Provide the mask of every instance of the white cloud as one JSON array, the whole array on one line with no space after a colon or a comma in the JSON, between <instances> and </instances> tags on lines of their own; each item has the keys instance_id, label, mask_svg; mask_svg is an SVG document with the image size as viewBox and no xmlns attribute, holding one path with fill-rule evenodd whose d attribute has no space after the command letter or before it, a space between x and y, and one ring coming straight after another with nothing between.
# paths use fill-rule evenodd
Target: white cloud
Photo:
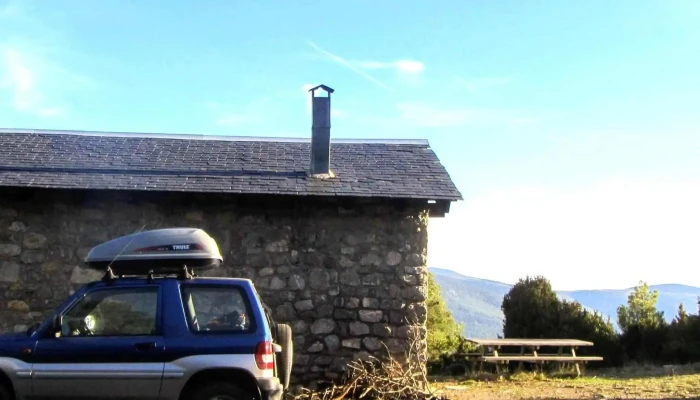
<instances>
[{"instance_id":1,"label":"white cloud","mask_svg":"<svg viewBox=\"0 0 700 400\"><path fill-rule=\"evenodd\" d=\"M39 16L25 0L9 0L0 5L0 25L5 29L0 40L0 101L5 107L9 106L17 112L45 118L68 114L71 109L72 93L95 88L96 82L92 79L82 75L74 68L70 66L71 61L79 58L72 48L60 29L56 29ZM80 68L84 67L84 63L76 61Z\"/></svg>"},{"instance_id":2,"label":"white cloud","mask_svg":"<svg viewBox=\"0 0 700 400\"><path fill-rule=\"evenodd\" d=\"M397 69L402 72L410 73L414 74L415 73L419 73L425 70L425 66L422 62L410 60L400 60L394 63Z\"/></svg>"},{"instance_id":3,"label":"white cloud","mask_svg":"<svg viewBox=\"0 0 700 400\"><path fill-rule=\"evenodd\" d=\"M415 82L416 77L425 70L425 64L419 61L406 59L401 59L394 61L385 61L369 60L357 61L349 60L339 55L326 50L311 41L307 43L320 54L329 60L345 67L349 69L373 83L387 90L391 90L386 84L368 73L367 70L392 70L407 83Z\"/></svg>"},{"instance_id":4,"label":"white cloud","mask_svg":"<svg viewBox=\"0 0 700 400\"><path fill-rule=\"evenodd\" d=\"M371 82L387 90L390 90L389 87L355 65L353 63L338 55L330 52L324 49L312 42L307 43L312 47L318 52L324 56L328 59L353 71L366 79Z\"/></svg>"},{"instance_id":5,"label":"white cloud","mask_svg":"<svg viewBox=\"0 0 700 400\"><path fill-rule=\"evenodd\" d=\"M416 85L421 82L422 73L426 68L424 63L420 61L408 59L400 59L392 61L368 60L350 60L339 55L322 48L309 40L308 45L314 49L323 57L352 71L378 86L388 91L393 90L383 81L378 79L367 71L376 70L387 70L396 74L402 86Z\"/></svg>"},{"instance_id":6,"label":"white cloud","mask_svg":"<svg viewBox=\"0 0 700 400\"><path fill-rule=\"evenodd\" d=\"M611 180L594 186L567 191L528 187L521 188L511 187L482 194L455 205L445 219L431 219L429 231L429 264L436 267L449 268L468 275L512 283L527 275L545 275L556 289L619 288L634 286L640 279L653 283L681 283L700 286L700 253L696 250L700 239L700 182L634 182Z\"/></svg>"},{"instance_id":7,"label":"white cloud","mask_svg":"<svg viewBox=\"0 0 700 400\"><path fill-rule=\"evenodd\" d=\"M9 99L12 106L16 111L31 114L42 117L54 117L62 114L68 107L62 99L67 92L88 88L92 84L90 80L60 66L37 47L27 42L22 43L0 44L0 98L5 97Z\"/></svg>"},{"instance_id":8,"label":"white cloud","mask_svg":"<svg viewBox=\"0 0 700 400\"><path fill-rule=\"evenodd\" d=\"M30 107L38 101L39 93L37 93L34 75L19 52L14 49L5 49L2 53L3 69L5 71L3 75L3 86L9 87L13 92L14 100L13 98L15 108L20 109L25 109Z\"/></svg>"},{"instance_id":9,"label":"white cloud","mask_svg":"<svg viewBox=\"0 0 700 400\"><path fill-rule=\"evenodd\" d=\"M53 105L46 105L46 101L37 83L36 71L32 69L31 64L26 56L16 49L10 48L4 48L1 53L2 59L2 78L0 81L0 86L8 90L11 94L13 107L18 111L27 112L43 116L56 116L61 110Z\"/></svg>"}]
</instances>

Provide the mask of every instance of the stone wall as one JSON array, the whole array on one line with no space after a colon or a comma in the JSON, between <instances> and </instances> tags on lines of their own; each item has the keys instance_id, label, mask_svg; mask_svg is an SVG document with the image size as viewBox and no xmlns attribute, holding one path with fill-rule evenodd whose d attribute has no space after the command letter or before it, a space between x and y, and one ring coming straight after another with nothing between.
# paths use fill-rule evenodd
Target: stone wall
<instances>
[{"instance_id":1,"label":"stone wall","mask_svg":"<svg viewBox=\"0 0 700 400\"><path fill-rule=\"evenodd\" d=\"M218 241L226 266L215 275L247 277L253 279L263 299L273 309L276 320L291 324L295 337L295 381L305 383L317 378L336 378L349 360L383 352L385 344L391 351L399 352L405 348L409 332L418 332L424 341L426 282L427 211L397 203L314 200L299 198L235 198L218 195L95 193L80 191L68 192L0 189L0 287L3 303L0 312L0 328L4 331L21 331L45 317L81 284L100 278L101 274L81 267L82 260L91 247L103 241L143 229L183 226L202 227Z\"/></svg>"}]
</instances>

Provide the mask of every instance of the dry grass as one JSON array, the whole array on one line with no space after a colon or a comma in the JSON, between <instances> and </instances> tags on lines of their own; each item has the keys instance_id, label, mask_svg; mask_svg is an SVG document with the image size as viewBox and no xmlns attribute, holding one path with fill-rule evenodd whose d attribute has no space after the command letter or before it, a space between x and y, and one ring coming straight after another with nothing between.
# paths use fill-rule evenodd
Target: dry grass
<instances>
[{"instance_id":1,"label":"dry grass","mask_svg":"<svg viewBox=\"0 0 700 400\"><path fill-rule=\"evenodd\" d=\"M669 367L635 366L618 369L596 370L590 369L581 377L571 376L572 370L561 370L555 375L545 375L541 373L517 373L505 376L482 373L478 376L448 377L427 377L423 357L417 357L417 342L411 342L407 354L408 363L398 361L387 351L384 357L353 361L348 365L349 373L343 381L330 383L323 388L301 388L299 393L287 393L291 400L341 400L345 399L368 400L496 400L553 399L568 400L595 399L700 399L700 364Z\"/></svg>"},{"instance_id":2,"label":"dry grass","mask_svg":"<svg viewBox=\"0 0 700 400\"><path fill-rule=\"evenodd\" d=\"M474 379L458 379L452 378L434 379L430 386L439 394L453 400L473 399L480 400L503 399L663 399L700 399L700 369L696 365L672 368L639 367L602 371L589 371L586 376L579 378L561 378L549 377L539 374L518 374L499 378L484 376Z\"/></svg>"},{"instance_id":3,"label":"dry grass","mask_svg":"<svg viewBox=\"0 0 700 400\"><path fill-rule=\"evenodd\" d=\"M358 360L348 363L349 374L343 382L332 383L320 390L302 389L300 393L293 396L293 400L332 400L355 399L380 400L440 400L432 392L428 382L427 371L423 367L425 358L417 356L422 353L416 350L420 342L412 341L406 355L406 362L395 359L385 346L386 354L382 357L370 356L369 360Z\"/></svg>"}]
</instances>

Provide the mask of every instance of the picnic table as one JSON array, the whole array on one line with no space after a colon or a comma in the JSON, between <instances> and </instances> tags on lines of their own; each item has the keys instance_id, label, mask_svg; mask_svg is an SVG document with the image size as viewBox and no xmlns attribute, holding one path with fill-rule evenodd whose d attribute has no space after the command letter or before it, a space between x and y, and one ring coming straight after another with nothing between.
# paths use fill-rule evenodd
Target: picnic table
<instances>
[{"instance_id":1,"label":"picnic table","mask_svg":"<svg viewBox=\"0 0 700 400\"><path fill-rule=\"evenodd\" d=\"M466 338L467 341L475 344L480 351L473 353L464 353L467 359L479 362L479 371L483 369L484 363L492 363L496 365L497 372L501 372L499 366L511 362L519 362L518 369L522 367L522 363L532 363L541 365L547 362L557 362L561 367L564 363L574 365L577 375L581 374L579 365L592 361L602 361L603 357L593 356L577 356L576 351L579 347L593 346L593 342L574 339L520 339L516 338L496 339L488 339ZM500 351L504 347L519 347L520 351L516 354L505 354ZM539 350L544 347L554 347L558 349L556 353L540 353Z\"/></svg>"}]
</instances>

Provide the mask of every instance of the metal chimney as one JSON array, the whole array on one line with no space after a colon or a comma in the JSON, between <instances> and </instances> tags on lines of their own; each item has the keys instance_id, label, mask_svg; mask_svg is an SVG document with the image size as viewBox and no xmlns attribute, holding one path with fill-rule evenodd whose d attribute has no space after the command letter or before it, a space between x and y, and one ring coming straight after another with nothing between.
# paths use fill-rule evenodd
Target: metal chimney
<instances>
[{"instance_id":1,"label":"metal chimney","mask_svg":"<svg viewBox=\"0 0 700 400\"><path fill-rule=\"evenodd\" d=\"M331 126L330 119L331 113L330 96L334 91L333 89L324 85L320 85L310 89L312 99L312 127L310 175L332 176L330 169L330 130ZM316 90L321 89L327 92L327 96L316 96Z\"/></svg>"}]
</instances>

